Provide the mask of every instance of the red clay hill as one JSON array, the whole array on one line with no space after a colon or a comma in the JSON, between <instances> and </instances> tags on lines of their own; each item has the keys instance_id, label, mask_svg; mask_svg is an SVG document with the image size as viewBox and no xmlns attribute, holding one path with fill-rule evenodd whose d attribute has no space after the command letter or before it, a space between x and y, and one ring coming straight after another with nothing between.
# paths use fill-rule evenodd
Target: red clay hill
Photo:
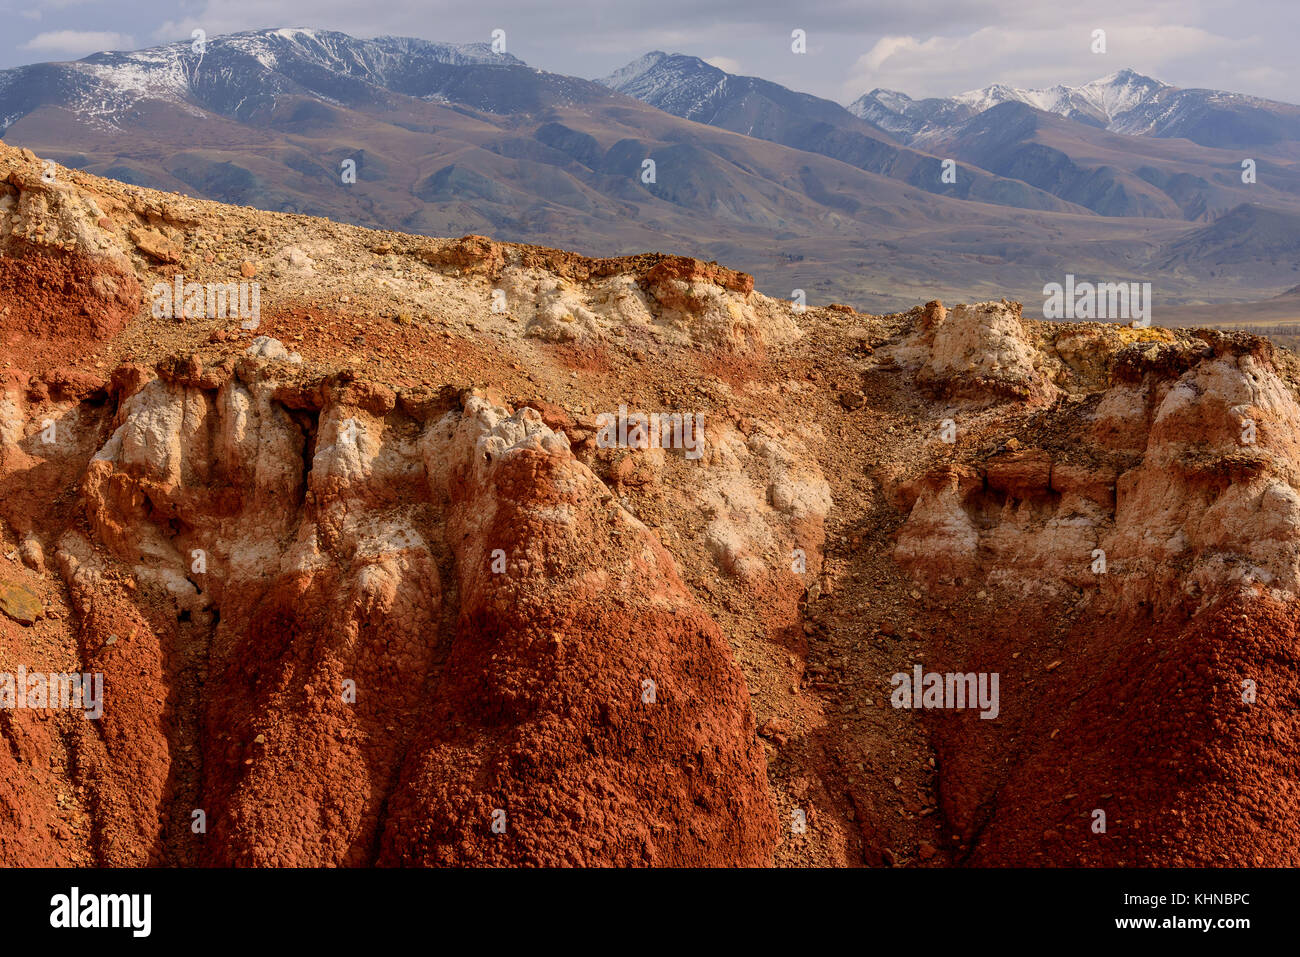
<instances>
[{"instance_id":1,"label":"red clay hill","mask_svg":"<svg viewBox=\"0 0 1300 957\"><path fill-rule=\"evenodd\" d=\"M477 237L431 239L208 203L101 180L0 145L0 737L0 863L8 865L1297 865L1297 596L1300 592L1300 379L1294 354L1252 336L1031 321L1005 300L871 317L837 305L804 309L761 295L741 272L666 254L600 260ZM899 706L898 678L920 673L998 679L996 708ZM4 694L20 674L102 674L102 715ZM675 414L695 443L607 443L610 420ZM256 282L260 313L209 308L217 293L236 304ZM157 308L178 287L194 310Z\"/></svg>"}]
</instances>

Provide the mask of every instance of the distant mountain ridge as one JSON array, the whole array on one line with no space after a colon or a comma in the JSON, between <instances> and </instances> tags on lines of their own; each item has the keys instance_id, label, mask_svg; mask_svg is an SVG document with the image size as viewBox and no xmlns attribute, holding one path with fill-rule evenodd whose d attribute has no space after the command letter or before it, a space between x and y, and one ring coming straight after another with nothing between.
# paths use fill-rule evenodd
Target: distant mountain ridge
<instances>
[{"instance_id":1,"label":"distant mountain ridge","mask_svg":"<svg viewBox=\"0 0 1300 957\"><path fill-rule=\"evenodd\" d=\"M1186 138L1201 145L1224 148L1272 144L1300 138L1300 106L1215 90L1178 88L1127 68L1079 86L1060 85L1043 89L1027 89L998 84L946 98L914 99L899 91L875 89L853 101L848 111L907 143L922 143L981 113L1007 102L1017 102L1082 123L1125 135Z\"/></svg>"},{"instance_id":2,"label":"distant mountain ridge","mask_svg":"<svg viewBox=\"0 0 1300 957\"><path fill-rule=\"evenodd\" d=\"M1040 110L1109 130L1161 91L1173 88L1159 81L1126 69L1078 87L1059 85L1045 89L1022 89L999 83L951 97L914 100L901 91L877 89L865 94L847 108L854 114L910 140L944 129L1006 102L1019 102ZM1136 129L1116 129L1123 132L1144 132Z\"/></svg>"},{"instance_id":3,"label":"distant mountain ridge","mask_svg":"<svg viewBox=\"0 0 1300 957\"><path fill-rule=\"evenodd\" d=\"M7 141L71 167L138 185L278 211L309 213L344 222L442 236L472 233L602 255L662 250L722 261L754 274L762 288L892 306L907 303L906 282L932 287L932 243L889 252L889 268L898 277L883 285L860 267L869 249L916 229L966 228L1048 236L1046 225L1013 219L1023 208L1084 216L1087 212L1036 188L971 169L956 188L938 189L940 160L905 148L828 101L843 130L826 123L827 156L683 119L585 79L541 71L479 45L464 47L400 38L360 40L331 31L266 30L209 39L200 53L187 43L0 71L0 111ZM992 283L986 265L972 262L962 270L967 278ZM775 109L766 113L778 132L797 111ZM339 169L351 161L356 181L342 185ZM772 97L800 97L772 83ZM1003 194L971 203L985 189ZM642 177L648 160L658 175Z\"/></svg>"},{"instance_id":4,"label":"distant mountain ridge","mask_svg":"<svg viewBox=\"0 0 1300 957\"><path fill-rule=\"evenodd\" d=\"M1163 135L1120 133L1105 127L1194 94L1136 76L1019 98L1001 89L953 100L917 101L879 90L874 101L895 117L918 117L917 103L930 103L932 127L926 137L891 132L835 103L758 78L733 75L694 57L655 51L598 81L538 70L485 44L459 45L396 37L359 39L329 30L277 29L210 37L200 51L187 42L0 71L0 130L8 141L68 166L133 184L271 210L310 213L343 222L441 236L476 233L603 256L658 250L713 259L754 274L757 288L781 297L801 288L810 298L890 312L927 299L1026 298L1066 274L1152 279L1163 303L1256 300L1294 286L1300 277L1300 151L1282 104L1252 115L1235 95L1201 97L1203 129L1230 128L1280 145L1256 149L1259 183L1242 183L1240 151ZM356 179L340 181L350 163Z\"/></svg>"},{"instance_id":5,"label":"distant mountain ridge","mask_svg":"<svg viewBox=\"0 0 1300 957\"><path fill-rule=\"evenodd\" d=\"M954 182L944 181L941 158L900 145L893 137L856 117L838 103L787 88L761 78L730 74L696 57L653 51L599 81L605 86L679 117L825 156L935 194L1027 209L1071 211L1071 205L1059 201L1049 192L1013 179L1001 178L977 168L965 168Z\"/></svg>"},{"instance_id":6,"label":"distant mountain ridge","mask_svg":"<svg viewBox=\"0 0 1300 957\"><path fill-rule=\"evenodd\" d=\"M1300 174L1289 153L1300 148L1285 138L1300 139L1300 108L1216 91L1183 90L1127 69L1080 86L1032 90L998 84L945 99L914 100L898 91L876 90L847 107L757 78L730 74L696 57L653 51L601 80L603 84L675 115L831 157L938 194L1029 209L1066 209L1043 199L1047 195L1104 216L1206 220L1239 205L1264 202L1300 211ZM1242 183L1240 142L1245 140L1268 169L1258 185ZM936 174L943 157L958 164L947 182Z\"/></svg>"},{"instance_id":7,"label":"distant mountain ridge","mask_svg":"<svg viewBox=\"0 0 1300 957\"><path fill-rule=\"evenodd\" d=\"M52 101L112 127L144 99L196 106L246 121L278 96L309 94L340 105L375 100L381 90L424 99L438 99L452 74L448 69L470 66L524 66L522 61L508 54L493 53L488 44L453 45L396 36L361 40L338 32L288 28L231 34L207 39L199 52L189 40L133 52L103 52L72 62L38 64L0 72L0 135L25 114Z\"/></svg>"}]
</instances>

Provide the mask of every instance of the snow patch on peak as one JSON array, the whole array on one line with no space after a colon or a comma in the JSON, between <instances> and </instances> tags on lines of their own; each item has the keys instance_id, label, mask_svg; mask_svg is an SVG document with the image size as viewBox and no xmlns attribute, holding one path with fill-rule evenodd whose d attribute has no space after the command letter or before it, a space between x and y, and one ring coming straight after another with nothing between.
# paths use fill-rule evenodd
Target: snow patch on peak
<instances>
[{"instance_id":1,"label":"snow patch on peak","mask_svg":"<svg viewBox=\"0 0 1300 957\"><path fill-rule=\"evenodd\" d=\"M188 39L137 51L96 53L77 61L57 64L67 78L66 101L87 122L116 128L116 118L143 99L164 100L196 116L205 111L232 113L251 98L305 90L327 102L338 102L332 82L337 77L390 89L429 63L457 66L486 65L523 66L517 57L492 52L488 44L442 44L413 38L383 37L367 41L335 31L291 27L209 36L200 54ZM32 71L22 67L0 72L0 91L23 81ZM6 127L26 114L21 111L6 119Z\"/></svg>"},{"instance_id":2,"label":"snow patch on peak","mask_svg":"<svg viewBox=\"0 0 1300 957\"><path fill-rule=\"evenodd\" d=\"M651 51L597 81L603 85L612 89L621 91L624 87L636 81L646 74L652 71L669 58L668 54L662 51Z\"/></svg>"},{"instance_id":3,"label":"snow patch on peak","mask_svg":"<svg viewBox=\"0 0 1300 957\"><path fill-rule=\"evenodd\" d=\"M1110 120L1140 106L1158 93L1171 87L1159 81L1128 70L1124 70L1080 87L1078 92L1101 109Z\"/></svg>"},{"instance_id":4,"label":"snow patch on peak","mask_svg":"<svg viewBox=\"0 0 1300 957\"><path fill-rule=\"evenodd\" d=\"M862 96L849 107L850 111L889 131L908 137L910 142L922 142L941 133L950 125L1008 102L1020 103L1041 111L1085 122L1117 132L1143 132L1150 127L1150 118L1142 119L1138 115L1149 111L1151 104L1177 89L1130 69L1123 69L1080 86L1061 84L1048 88L1023 88L997 83L951 97L915 100L894 91L878 89Z\"/></svg>"},{"instance_id":5,"label":"snow patch on peak","mask_svg":"<svg viewBox=\"0 0 1300 957\"><path fill-rule=\"evenodd\" d=\"M278 36L291 40L296 40L300 37L304 37L311 40L316 40L316 32L310 29L304 28L281 28L273 31L274 35Z\"/></svg>"},{"instance_id":6,"label":"snow patch on peak","mask_svg":"<svg viewBox=\"0 0 1300 957\"><path fill-rule=\"evenodd\" d=\"M878 88L871 91L867 96L873 98L888 109L898 112L902 112L914 102L908 95L899 91Z\"/></svg>"},{"instance_id":7,"label":"snow patch on peak","mask_svg":"<svg viewBox=\"0 0 1300 957\"><path fill-rule=\"evenodd\" d=\"M626 92L643 99L676 84L705 74L711 78L727 76L723 71L694 56L651 51L596 82L620 92Z\"/></svg>"},{"instance_id":8,"label":"snow patch on peak","mask_svg":"<svg viewBox=\"0 0 1300 957\"><path fill-rule=\"evenodd\" d=\"M694 56L653 51L597 82L607 87L679 116L706 122L716 98L725 92L730 74Z\"/></svg>"},{"instance_id":9,"label":"snow patch on peak","mask_svg":"<svg viewBox=\"0 0 1300 957\"><path fill-rule=\"evenodd\" d=\"M1080 86L1058 85L1050 88L1030 89L994 84L980 90L969 91L951 98L954 102L969 106L975 112L981 112L1005 102L1020 102L1040 110L1064 116L1079 113L1091 115L1108 124L1124 113L1136 108L1163 90L1170 89L1167 85L1129 69L1124 69Z\"/></svg>"}]
</instances>

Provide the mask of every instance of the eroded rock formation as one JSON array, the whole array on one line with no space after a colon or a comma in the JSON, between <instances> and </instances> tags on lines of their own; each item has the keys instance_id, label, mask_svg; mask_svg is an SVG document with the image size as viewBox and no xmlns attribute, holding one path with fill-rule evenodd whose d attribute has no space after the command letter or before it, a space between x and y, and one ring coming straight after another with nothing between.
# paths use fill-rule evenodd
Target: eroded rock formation
<instances>
[{"instance_id":1,"label":"eroded rock formation","mask_svg":"<svg viewBox=\"0 0 1300 957\"><path fill-rule=\"evenodd\" d=\"M0 146L0 670L103 673L103 717L47 706L0 710L0 864L239 865L1297 864L1300 844L1294 781L1297 597L1300 593L1300 378L1293 355L1253 336L1029 321L1016 303L937 304L878 318L843 307L795 310L720 265L658 254L602 260L471 237L438 241L210 204L97 180ZM997 712L891 707L891 676L913 670L1000 676ZM147 293L179 278L200 283L261 282L261 318L154 315ZM609 415L689 414L697 444L606 441Z\"/></svg>"}]
</instances>

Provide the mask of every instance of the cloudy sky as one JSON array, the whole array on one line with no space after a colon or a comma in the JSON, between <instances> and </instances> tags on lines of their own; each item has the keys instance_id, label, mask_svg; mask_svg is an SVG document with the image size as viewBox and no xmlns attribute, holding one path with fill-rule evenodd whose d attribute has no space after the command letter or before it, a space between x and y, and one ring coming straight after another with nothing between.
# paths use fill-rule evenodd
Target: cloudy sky
<instances>
[{"instance_id":1,"label":"cloudy sky","mask_svg":"<svg viewBox=\"0 0 1300 957\"><path fill-rule=\"evenodd\" d=\"M0 40L0 67L77 58L102 49L132 49L189 38L191 30L202 27L209 34L285 26L337 29L357 36L396 34L448 42L487 41L494 29L505 29L509 52L542 69L590 78L601 77L652 48L697 55L729 71L755 75L845 103L874 87L900 89L914 96L951 94L1000 82L1024 87L1086 82L1127 66L1179 86L1212 87L1300 103L1295 47L1300 31L1300 3L1292 0L1097 0L1086 3L1050 3L1039 0L817 0L777 3L770 0L603 0L386 0L370 3L344 0L135 0L128 6L111 0L0 0L0 14L7 28ZM791 32L806 31L807 53L791 53ZM1092 52L1093 31L1105 30L1106 53Z\"/></svg>"}]
</instances>

